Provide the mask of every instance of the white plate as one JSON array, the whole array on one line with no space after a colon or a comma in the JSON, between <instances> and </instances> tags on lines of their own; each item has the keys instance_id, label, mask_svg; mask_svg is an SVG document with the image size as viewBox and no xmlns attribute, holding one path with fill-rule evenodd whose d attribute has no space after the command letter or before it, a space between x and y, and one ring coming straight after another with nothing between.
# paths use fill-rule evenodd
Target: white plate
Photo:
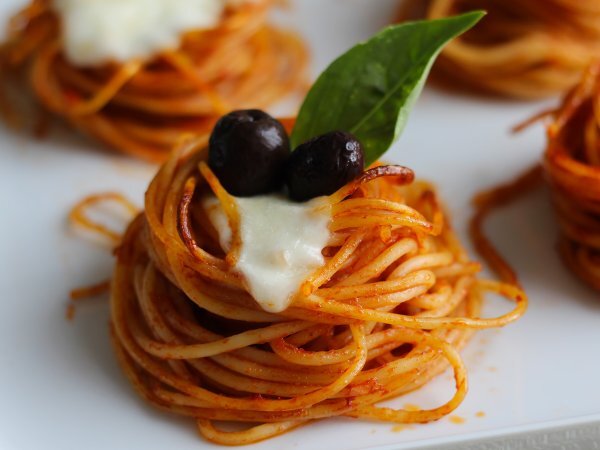
<instances>
[{"instance_id":1,"label":"white plate","mask_svg":"<svg viewBox=\"0 0 600 450\"><path fill-rule=\"evenodd\" d=\"M69 289L105 278L113 265L106 249L95 246L69 230L66 219L68 209L85 194L108 190L122 191L138 203L155 167L99 150L100 146L58 128L44 142L0 128L0 293L0 386L0 448L9 450L50 449L192 449L213 447L196 436L193 422L148 408L133 392L115 362L107 336L108 309L104 298L81 305L73 322L64 320ZM263 449L393 449L482 445L486 448L557 448L566 442L588 449L600 439L600 363L596 346L600 339L600 299L565 271L554 249L556 229L546 192L541 190L494 216L488 230L518 271L531 298L531 308L522 320L503 329L478 333L463 352L470 374L470 393L455 414L465 421L457 425L447 419L394 432L393 425L343 419L324 420L250 448ZM540 157L544 133L538 128L516 137L508 133L509 126L539 109L540 105L459 97L428 89L417 105L405 134L386 158L413 167L419 176L435 180L466 243L465 223L471 212L469 202L474 192L517 175ZM332 58L385 23L394 7L394 1L338 0L295 1L291 21L307 35L315 56L314 73L320 71ZM452 383L447 373L410 396L398 399L392 404L414 403L424 407L444 402L451 394ZM511 306L491 298L485 311L492 316ZM2 19L17 2L1 0ZM499 447L492 447L488 439L504 441Z\"/></svg>"}]
</instances>

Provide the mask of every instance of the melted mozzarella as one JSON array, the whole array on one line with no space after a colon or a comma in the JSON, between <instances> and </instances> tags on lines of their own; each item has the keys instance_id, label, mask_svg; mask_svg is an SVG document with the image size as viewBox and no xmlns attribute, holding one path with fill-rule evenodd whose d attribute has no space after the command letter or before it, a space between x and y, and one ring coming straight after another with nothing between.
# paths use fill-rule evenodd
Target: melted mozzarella
<instances>
[{"instance_id":1,"label":"melted mozzarella","mask_svg":"<svg viewBox=\"0 0 600 450\"><path fill-rule=\"evenodd\" d=\"M280 196L268 195L246 198L236 198L240 219L241 250L235 268L245 279L250 293L264 310L276 313L285 310L305 279L314 271L325 263L322 253L330 238L329 223L332 217L329 208L319 208L322 204L322 199L317 199L304 203L295 203ZM225 215L216 197L206 197L202 203L213 225L218 232L221 246L226 251L230 249L232 233Z\"/></svg>"},{"instance_id":2,"label":"melted mozzarella","mask_svg":"<svg viewBox=\"0 0 600 450\"><path fill-rule=\"evenodd\" d=\"M215 27L218 24L226 4L226 0L53 0L53 7L61 19L63 44L66 57L75 65L96 65L112 61L124 62L134 59L146 59L160 51L178 47L181 34L189 30Z\"/></svg>"}]
</instances>

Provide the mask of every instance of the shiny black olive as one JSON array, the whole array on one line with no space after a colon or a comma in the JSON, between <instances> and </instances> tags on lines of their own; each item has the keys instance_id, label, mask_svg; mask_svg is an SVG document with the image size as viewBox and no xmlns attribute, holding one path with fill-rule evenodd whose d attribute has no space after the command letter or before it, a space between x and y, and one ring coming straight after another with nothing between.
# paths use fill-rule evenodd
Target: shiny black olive
<instances>
[{"instance_id":1,"label":"shiny black olive","mask_svg":"<svg viewBox=\"0 0 600 450\"><path fill-rule=\"evenodd\" d=\"M251 196L268 192L278 189L282 184L285 164L290 152L289 140L286 131L280 122L261 110L241 110L231 112L219 119L214 128L209 140L209 151L208 162L210 167L226 190L231 194L237 196Z\"/></svg>"},{"instance_id":2,"label":"shiny black olive","mask_svg":"<svg viewBox=\"0 0 600 450\"><path fill-rule=\"evenodd\" d=\"M286 183L291 200L304 201L318 196L331 194L361 174L364 168L364 154L361 144L352 134L341 131L334 131L314 138L298 146L292 153L286 166Z\"/></svg>"}]
</instances>

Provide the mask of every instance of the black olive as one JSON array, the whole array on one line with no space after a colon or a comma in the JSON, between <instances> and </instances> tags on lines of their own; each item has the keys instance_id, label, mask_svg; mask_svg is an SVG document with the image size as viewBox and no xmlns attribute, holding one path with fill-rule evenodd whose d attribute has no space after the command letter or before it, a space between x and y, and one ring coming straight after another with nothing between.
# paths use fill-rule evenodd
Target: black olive
<instances>
[{"instance_id":1,"label":"black olive","mask_svg":"<svg viewBox=\"0 0 600 450\"><path fill-rule=\"evenodd\" d=\"M290 198L296 201L304 201L318 196L331 194L361 174L364 168L364 156L361 144L352 134L341 131L334 131L314 138L298 146L292 153L286 166L286 184L289 192Z\"/></svg>"},{"instance_id":2,"label":"black olive","mask_svg":"<svg viewBox=\"0 0 600 450\"><path fill-rule=\"evenodd\" d=\"M220 118L216 124L209 139L209 165L225 189L231 194L237 196L251 196L269 192L277 189L282 185L285 163L290 153L289 139L285 130L281 123L266 113L260 110L237 110L229 113Z\"/></svg>"}]
</instances>

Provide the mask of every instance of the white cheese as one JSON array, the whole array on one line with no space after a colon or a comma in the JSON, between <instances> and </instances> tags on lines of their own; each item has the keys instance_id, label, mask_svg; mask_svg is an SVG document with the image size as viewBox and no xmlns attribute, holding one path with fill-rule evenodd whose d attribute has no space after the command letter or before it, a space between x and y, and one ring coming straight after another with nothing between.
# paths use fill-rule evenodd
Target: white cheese
<instances>
[{"instance_id":1,"label":"white cheese","mask_svg":"<svg viewBox=\"0 0 600 450\"><path fill-rule=\"evenodd\" d=\"M69 61L76 65L86 66L103 64L112 61L122 62L134 59L147 59L161 51L178 47L182 33L196 29L211 28L219 24L227 0L53 0L53 8L59 16L61 22L64 51Z\"/></svg>"},{"instance_id":2,"label":"white cheese","mask_svg":"<svg viewBox=\"0 0 600 450\"><path fill-rule=\"evenodd\" d=\"M330 208L320 208L323 200L318 198L304 203L294 203L284 197L273 195L244 198L235 198L240 216L240 235L242 243L238 260L234 269L243 275L250 293L264 310L275 313L286 310L304 280L325 262L322 252L330 240L328 225L331 219ZM217 199L213 196L204 198L203 205L213 225L218 232L222 248L226 251L230 249L232 233L225 215Z\"/></svg>"}]
</instances>

